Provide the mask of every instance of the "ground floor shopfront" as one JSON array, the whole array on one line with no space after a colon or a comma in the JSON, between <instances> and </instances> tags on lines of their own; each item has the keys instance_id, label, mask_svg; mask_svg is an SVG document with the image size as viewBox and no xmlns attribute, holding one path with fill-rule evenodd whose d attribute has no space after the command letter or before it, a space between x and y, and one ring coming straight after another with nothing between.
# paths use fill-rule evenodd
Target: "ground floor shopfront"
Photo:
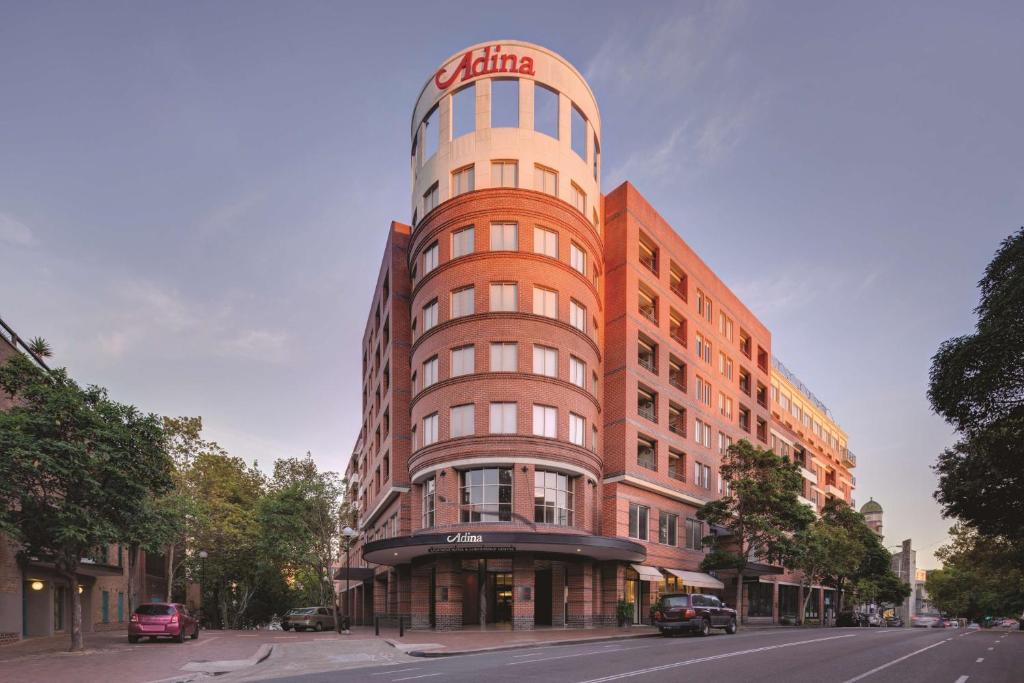
<instances>
[{"instance_id":1,"label":"ground floor shopfront","mask_svg":"<svg viewBox=\"0 0 1024 683\"><path fill-rule=\"evenodd\" d=\"M504 628L523 630L548 627L587 628L628 623L651 623L651 609L661 593L679 591L722 593L725 584L710 575L695 571L644 565L644 547L627 539L531 533L461 533L446 535L435 534L389 539L368 544L363 553L364 558L381 564L362 577L354 567L343 592L342 609L358 625L372 625L376 619L388 625L402 618L408 627L419 629L456 630L471 628ZM342 568L339 579L347 576Z\"/></svg>"}]
</instances>

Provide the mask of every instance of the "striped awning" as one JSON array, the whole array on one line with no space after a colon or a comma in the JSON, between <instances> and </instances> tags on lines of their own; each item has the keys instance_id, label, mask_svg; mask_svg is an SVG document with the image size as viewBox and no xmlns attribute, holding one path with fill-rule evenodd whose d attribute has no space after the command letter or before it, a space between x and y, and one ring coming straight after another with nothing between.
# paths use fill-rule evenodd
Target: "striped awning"
<instances>
[{"instance_id":1,"label":"striped awning","mask_svg":"<svg viewBox=\"0 0 1024 683\"><path fill-rule=\"evenodd\" d=\"M637 564L631 564L631 566L640 576L641 580L650 581L661 581L665 578L657 568L649 566Z\"/></svg>"},{"instance_id":2,"label":"striped awning","mask_svg":"<svg viewBox=\"0 0 1024 683\"><path fill-rule=\"evenodd\" d=\"M671 568L665 568L666 571L679 578L684 585L689 586L710 589L724 589L724 583L712 576L706 573L694 572Z\"/></svg>"}]
</instances>

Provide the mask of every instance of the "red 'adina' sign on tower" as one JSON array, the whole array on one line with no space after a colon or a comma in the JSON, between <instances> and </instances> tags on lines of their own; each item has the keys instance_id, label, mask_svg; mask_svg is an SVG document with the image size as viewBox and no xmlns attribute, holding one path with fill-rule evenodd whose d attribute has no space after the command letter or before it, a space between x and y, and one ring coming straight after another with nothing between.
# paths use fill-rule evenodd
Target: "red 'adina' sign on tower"
<instances>
[{"instance_id":1,"label":"red 'adina' sign on tower","mask_svg":"<svg viewBox=\"0 0 1024 683\"><path fill-rule=\"evenodd\" d=\"M473 50L465 52L451 73L446 76L446 69L443 67L436 72L434 79L435 84L441 91L447 88L457 81L463 82L471 78L494 73L514 73L535 76L533 59L527 55L521 57L511 53L501 54L501 45L485 47L482 54L473 60Z\"/></svg>"}]
</instances>

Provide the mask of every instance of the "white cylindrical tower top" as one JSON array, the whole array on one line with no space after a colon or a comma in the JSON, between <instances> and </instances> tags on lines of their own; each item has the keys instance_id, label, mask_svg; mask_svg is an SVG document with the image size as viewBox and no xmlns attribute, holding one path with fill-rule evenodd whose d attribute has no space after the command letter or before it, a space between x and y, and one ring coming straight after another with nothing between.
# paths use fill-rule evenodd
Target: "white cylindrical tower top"
<instances>
[{"instance_id":1,"label":"white cylindrical tower top","mask_svg":"<svg viewBox=\"0 0 1024 683\"><path fill-rule=\"evenodd\" d=\"M600 232L600 115L594 95L580 73L560 55L534 44L509 40L478 44L452 55L435 70L424 86L414 108L411 124L412 217L414 225L441 202L468 191L497 187L515 187L549 193L577 207Z\"/></svg>"}]
</instances>

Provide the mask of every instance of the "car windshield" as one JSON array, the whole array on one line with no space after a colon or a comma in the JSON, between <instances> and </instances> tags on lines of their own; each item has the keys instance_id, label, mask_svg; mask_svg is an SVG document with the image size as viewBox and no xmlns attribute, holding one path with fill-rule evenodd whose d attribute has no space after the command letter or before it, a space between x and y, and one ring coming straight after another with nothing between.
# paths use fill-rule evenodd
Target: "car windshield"
<instances>
[{"instance_id":1,"label":"car windshield","mask_svg":"<svg viewBox=\"0 0 1024 683\"><path fill-rule=\"evenodd\" d=\"M689 596L681 595L679 596L666 596L662 598L662 608L670 608L689 607Z\"/></svg>"},{"instance_id":2,"label":"car windshield","mask_svg":"<svg viewBox=\"0 0 1024 683\"><path fill-rule=\"evenodd\" d=\"M158 604L145 604L138 607L135 611L137 614L144 615L169 615L174 614L175 609L171 606Z\"/></svg>"},{"instance_id":3,"label":"car windshield","mask_svg":"<svg viewBox=\"0 0 1024 683\"><path fill-rule=\"evenodd\" d=\"M289 611L288 615L307 615L314 614L317 608L297 608Z\"/></svg>"}]
</instances>

